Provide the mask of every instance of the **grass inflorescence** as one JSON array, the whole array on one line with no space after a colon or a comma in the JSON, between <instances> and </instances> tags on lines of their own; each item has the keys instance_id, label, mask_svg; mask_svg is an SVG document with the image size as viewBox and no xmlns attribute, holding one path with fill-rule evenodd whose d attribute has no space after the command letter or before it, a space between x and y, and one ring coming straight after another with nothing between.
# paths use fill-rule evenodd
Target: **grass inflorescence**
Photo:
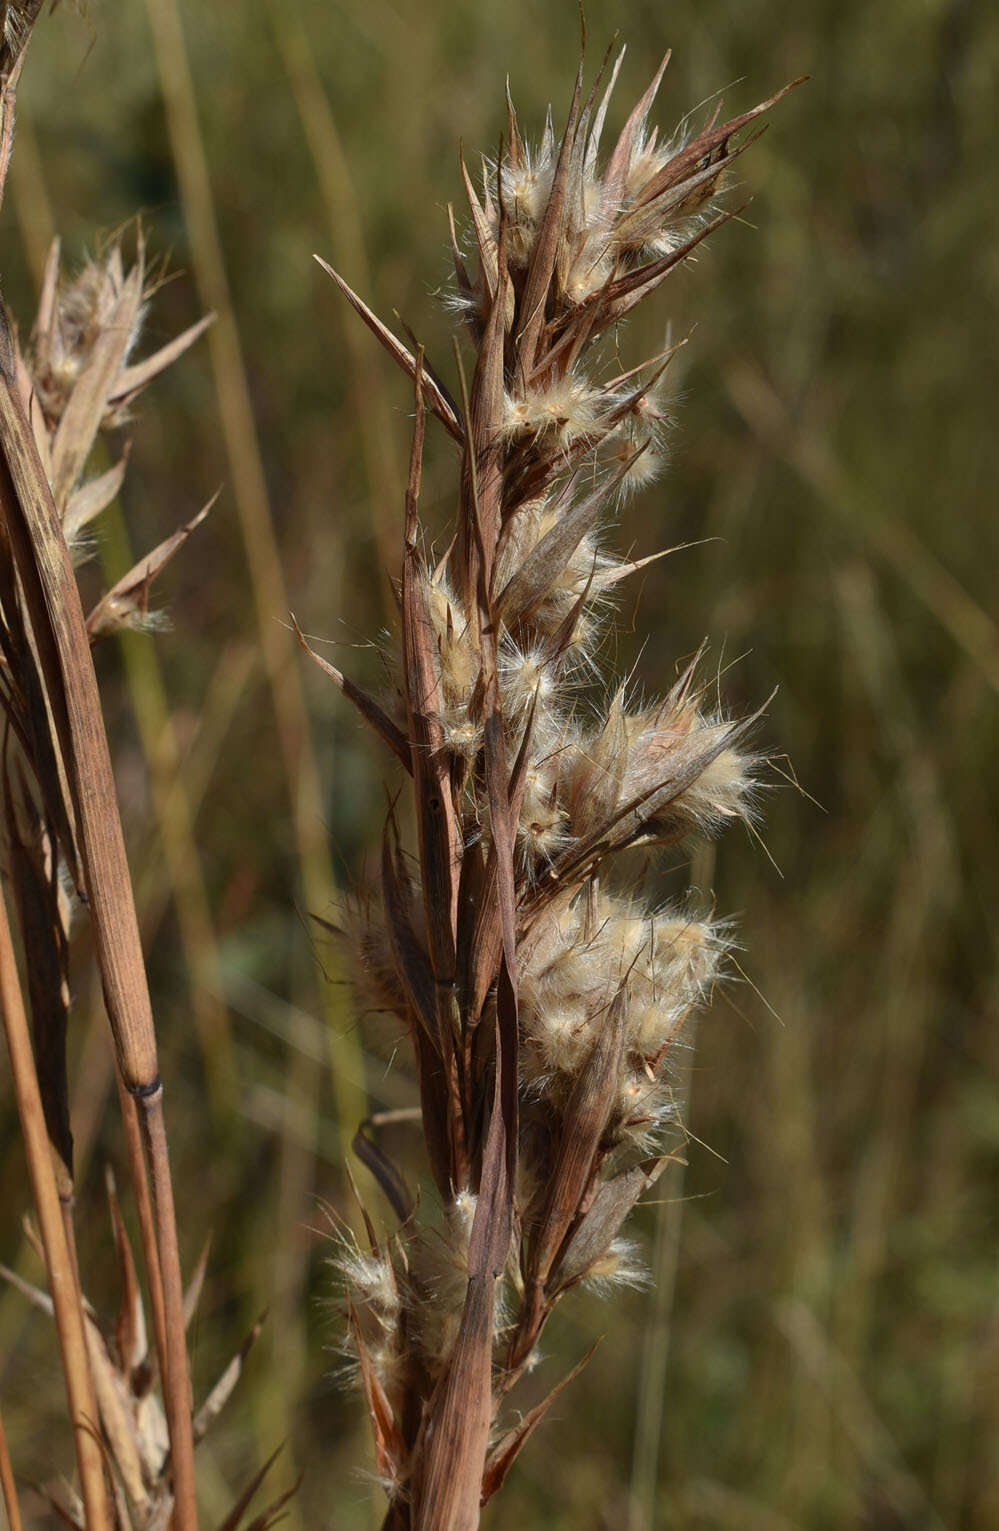
<instances>
[{"instance_id":1,"label":"grass inflorescence","mask_svg":"<svg viewBox=\"0 0 999 1531\"><path fill-rule=\"evenodd\" d=\"M332 269L337 284L414 383L416 418L406 508L393 691L368 697L323 663L410 775L417 846L406 850L395 805L384 828L379 901L369 901L351 928L362 988L401 1023L413 1046L435 1207L400 1191L401 1179L384 1160L371 1160L403 1224L392 1238L345 1244L337 1262L346 1285L349 1340L375 1432L377 1470L391 1500L386 1526L454 1531L474 1526L544 1409L505 1427L502 1401L535 1360L549 1314L573 1286L640 1282L643 1270L621 1226L662 1170L669 1136L682 1132L675 1061L686 1024L713 990L730 939L726 925L688 908L650 906L619 865L623 851L673 846L753 814L756 758L749 734L757 715L733 720L716 707L697 654L662 700L637 704L604 671L616 590L649 560L624 560L610 549L605 526L627 492L657 475L668 432L661 392L673 348L622 373L607 343L622 323L732 215L717 203L730 163L752 139L743 133L778 99L661 142L649 119L668 55L606 156L601 143L622 56L586 96L581 69L563 133L548 123L538 148L526 145L510 98L502 149L477 186L461 160L471 231L464 245L451 218L455 310L473 353L453 394L421 353L404 347ZM446 551L434 556L418 504L427 413L461 449L456 516ZM589 698L602 687L611 699L595 710Z\"/></svg>"}]
</instances>

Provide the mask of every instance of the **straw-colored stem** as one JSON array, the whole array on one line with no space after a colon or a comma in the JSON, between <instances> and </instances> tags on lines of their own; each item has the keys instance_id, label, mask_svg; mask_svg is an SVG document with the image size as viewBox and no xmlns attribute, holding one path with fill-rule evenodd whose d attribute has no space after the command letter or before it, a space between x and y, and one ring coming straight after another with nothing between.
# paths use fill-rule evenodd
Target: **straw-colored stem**
<instances>
[{"instance_id":1,"label":"straw-colored stem","mask_svg":"<svg viewBox=\"0 0 999 1531\"><path fill-rule=\"evenodd\" d=\"M829 1336L805 1302L795 1299L783 1302L776 1319L799 1360L807 1369L816 1384L828 1395L844 1436L851 1443L864 1470L868 1493L876 1490L898 1525L924 1527L928 1531L946 1531L943 1520L929 1499L923 1483L909 1467L901 1450L852 1368L830 1342Z\"/></svg>"},{"instance_id":2,"label":"straw-colored stem","mask_svg":"<svg viewBox=\"0 0 999 1531\"><path fill-rule=\"evenodd\" d=\"M819 432L794 425L784 404L764 375L743 364L731 366L725 379L731 399L753 431L770 451L786 459L823 504L863 537L886 565L898 574L985 678L992 689L999 692L999 624L963 587L905 520L876 503L860 485L852 481Z\"/></svg>"},{"instance_id":3,"label":"straw-colored stem","mask_svg":"<svg viewBox=\"0 0 999 1531\"><path fill-rule=\"evenodd\" d=\"M23 1525L20 1511L20 1507L1 1411L0 1414L0 1485L7 1517L9 1531L22 1531Z\"/></svg>"},{"instance_id":4,"label":"straw-colored stem","mask_svg":"<svg viewBox=\"0 0 999 1531\"><path fill-rule=\"evenodd\" d=\"M0 890L0 1000L17 1105L48 1274L88 1531L109 1531L112 1524L105 1486L99 1441L97 1404L87 1351L82 1309L65 1232L61 1207L53 1171L43 1109L9 927L5 895Z\"/></svg>"},{"instance_id":5,"label":"straw-colored stem","mask_svg":"<svg viewBox=\"0 0 999 1531\"><path fill-rule=\"evenodd\" d=\"M175 800L183 797L193 833L225 741L238 709L244 701L255 666L255 655L249 644L234 642L222 654L202 702L196 734L189 747L178 759L178 776L166 788L162 812L168 823L177 810ZM149 948L165 914L170 894L169 880L162 862L154 855L154 839L151 833L148 840L140 843L135 855L141 869L136 874L136 897L144 945Z\"/></svg>"},{"instance_id":6,"label":"straw-colored stem","mask_svg":"<svg viewBox=\"0 0 999 1531\"><path fill-rule=\"evenodd\" d=\"M12 157L9 182L11 198L28 265L38 289L40 286L47 258L56 234L56 228L43 172L37 137L30 111L23 102L18 104L17 125L17 153Z\"/></svg>"},{"instance_id":7,"label":"straw-colored stem","mask_svg":"<svg viewBox=\"0 0 999 1531\"><path fill-rule=\"evenodd\" d=\"M165 1382L168 1366L167 1320L162 1276L156 1238L156 1225L143 1150L138 1108L134 1097L125 1086L120 1073L116 1068L115 1077L124 1130L131 1185L139 1227L147 1278L150 1305L152 1313L154 1342L161 1374Z\"/></svg>"},{"instance_id":8,"label":"straw-colored stem","mask_svg":"<svg viewBox=\"0 0 999 1531\"><path fill-rule=\"evenodd\" d=\"M155 644L147 635L124 631L119 638L135 718L150 774L151 796L188 976L191 1011L202 1053L208 1094L218 1121L224 1121L234 1104L235 1072L228 1014L223 1000L216 939L193 830L193 816L186 792L179 745L169 708ZM122 513L116 501L104 514L100 555L110 584L135 563Z\"/></svg>"},{"instance_id":9,"label":"straw-colored stem","mask_svg":"<svg viewBox=\"0 0 999 1531\"><path fill-rule=\"evenodd\" d=\"M221 996L215 938L193 833L192 814L155 648L124 632L121 640L131 697L151 777L153 801L191 986L191 1006L204 1057L207 1083L217 1114L231 1108L234 1073L227 1015ZM12 180L18 223L36 286L40 286L54 230L36 138L30 121L19 115L18 148ZM105 512L100 552L110 583L135 563L117 501Z\"/></svg>"},{"instance_id":10,"label":"straw-colored stem","mask_svg":"<svg viewBox=\"0 0 999 1531\"><path fill-rule=\"evenodd\" d=\"M655 1284L649 1302L650 1313L644 1326L638 1386L636 1391L635 1430L628 1521L628 1531L654 1531L663 1428L666 1409L666 1388L672 1311L683 1214L684 1166L678 1157L671 1162L657 1188L661 1199L656 1209L656 1226L651 1265ZM681 1093L688 1096L692 1054L688 1056Z\"/></svg>"},{"instance_id":11,"label":"straw-colored stem","mask_svg":"<svg viewBox=\"0 0 999 1531\"><path fill-rule=\"evenodd\" d=\"M322 85L304 26L293 9L270 0L271 27L290 83L312 159L327 219L334 266L368 289L369 266L351 175L333 112ZM337 306L349 355L355 418L364 463L382 571L392 568L395 556L395 525L390 512L401 500L404 483L391 416L379 372L380 359L367 336L344 304ZM388 595L385 580L381 590Z\"/></svg>"},{"instance_id":12,"label":"straw-colored stem","mask_svg":"<svg viewBox=\"0 0 999 1531\"><path fill-rule=\"evenodd\" d=\"M196 1531L197 1523L193 1459L191 1386L186 1347L184 1307L174 1203L163 1108L163 1092L160 1086L154 1093L137 1098L136 1104L153 1193L153 1208L162 1279L167 1355L167 1368L163 1381L173 1459L174 1489L176 1505L175 1520L178 1529Z\"/></svg>"},{"instance_id":13,"label":"straw-colored stem","mask_svg":"<svg viewBox=\"0 0 999 1531\"><path fill-rule=\"evenodd\" d=\"M107 1009L119 1067L131 1094L160 1094L156 1037L106 734L80 598L60 521L14 379L12 337L0 333L0 493L8 536L35 640L75 808L78 845ZM186 1365L171 1367L165 1377L175 1486L177 1531L194 1531L196 1520L189 1378ZM165 1289L182 1290L175 1229L167 1229L160 1218L159 1258ZM172 1209L172 1194L161 1182L169 1168L162 1152L154 1179L159 1214ZM149 1250L146 1258L155 1265L156 1252ZM166 1302L168 1325L172 1300Z\"/></svg>"},{"instance_id":14,"label":"straw-colored stem","mask_svg":"<svg viewBox=\"0 0 999 1531\"><path fill-rule=\"evenodd\" d=\"M250 575L262 655L269 682L292 811L306 903L310 912L321 913L330 907L335 891L323 819L319 778L312 749L296 645L282 621L289 609L239 334L234 313L179 12L174 0L146 0L161 80L170 139L191 246L193 270L203 301L218 315L208 337L216 381L221 424ZM348 1156L354 1125L364 1114L363 1093L352 1082L362 1074L355 1034L345 1031L336 988L324 984L322 999L329 1023L332 1081L345 1162Z\"/></svg>"}]
</instances>

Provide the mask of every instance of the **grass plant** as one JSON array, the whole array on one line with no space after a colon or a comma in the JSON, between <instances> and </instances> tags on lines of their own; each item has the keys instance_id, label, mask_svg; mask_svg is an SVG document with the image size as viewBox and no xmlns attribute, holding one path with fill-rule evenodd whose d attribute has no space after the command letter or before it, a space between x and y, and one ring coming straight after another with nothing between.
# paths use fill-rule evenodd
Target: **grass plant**
<instances>
[{"instance_id":1,"label":"grass plant","mask_svg":"<svg viewBox=\"0 0 999 1531\"><path fill-rule=\"evenodd\" d=\"M7 312L0 307L0 565L5 834L3 898L0 902L0 977L3 1019L50 1296L25 1288L56 1320L79 1475L79 1495L62 1508L73 1521L90 1527L172 1522L180 1530L197 1525L193 1446L231 1390L233 1375L194 1417L185 1332L203 1277L183 1291L155 1030L91 649L122 628L150 625L149 587L207 513L202 511L123 574L85 615L74 569L88 553L87 528L119 493L128 452L98 475L86 477L99 433L124 425L133 402L207 327L206 319L140 361L133 356L146 306L161 278L148 268L141 226L131 267L117 238L69 279L61 269L58 240L50 249L30 343L24 351ZM69 1008L69 925L75 903L87 907L111 1033L151 1309L151 1340L130 1250L112 1190L111 1211L123 1288L114 1348L105 1341L84 1298L75 1246L73 1152L66 1055ZM9 159L16 89L38 7L9 5L4 11L0 57L0 195ZM23 968L20 972L6 908L14 908ZM150 1388L154 1367L160 1377L163 1406Z\"/></svg>"},{"instance_id":2,"label":"grass plant","mask_svg":"<svg viewBox=\"0 0 999 1531\"><path fill-rule=\"evenodd\" d=\"M708 924L731 912L739 941L691 1049L691 1018L664 1061L683 1116L640 1161L670 1160L617 1237L634 1239L655 1283L603 1294L581 1279L550 1310L533 1360L496 1408L497 1431L514 1430L605 1336L545 1416L484 1515L484 1525L711 1531L848 1531L915 1526L991 1531L996 1522L995 1101L996 633L990 580L999 546L986 494L995 447L981 319L994 300L989 231L995 18L958 0L927 8L846 0L789 13L775 4L656 7L589 0L590 35L628 37L618 94L638 93L674 45L656 114L669 128L690 102L745 104L754 85L812 75L735 172L759 197L614 333L614 360L584 359L595 391L683 337L665 372L668 473L601 514L598 555L628 563L669 544L698 544L622 578L599 613L592 669L560 672L571 730L596 731L623 675L625 716L674 684L673 658L711 632L712 707L743 720L777 689L756 742L781 740L808 795L768 795L765 860L751 834L614 853L597 892ZM133 566L135 552L157 546L222 484L218 506L161 577L146 610L172 607L173 633L127 628L92 644L166 1092L181 1266L201 1295L186 1332L194 1399L205 1400L269 1302L271 1315L224 1410L195 1450L199 1525L224 1525L285 1436L278 1483L291 1524L371 1531L386 1514L368 1423L343 1311L333 1309L320 1203L351 1223L333 1254L374 1260L347 1174L350 1163L380 1251L414 1314L432 1284L457 1325L452 1231L420 1141L407 1023L347 989L344 942L383 922L378 851L387 805L367 728L296 648L289 607L317 650L408 734L395 569L415 393L308 255L319 248L417 359L416 329L461 418L483 339L460 315L461 368L450 361L455 312L426 288L455 287L441 243L457 133L494 156L505 127L497 86L508 73L533 140L565 88L572 20L563 8L305 0L240 9L151 3L105 15L92 7L6 7L37 23L23 77L3 76L4 164L16 105L16 132L1 220L3 290L31 365L31 323L57 231L63 289L122 232L122 276L135 261L134 214L182 275L151 295L133 365L218 308L224 323L134 402L129 424L100 431L82 480L102 477L132 444L118 499L90 523L92 557L75 570L84 614ZM91 1454L86 1496L109 1520L167 1513L158 1284L124 1250L157 1243L134 1106L121 1107L88 909L60 895L37 961L24 961L23 903L50 910L51 863L13 878L5 850L4 892L15 953L2 972L19 1073L0 1068L0 1257L17 1281L0 1286L0 1481L13 1527L84 1517L75 1449L145 1409L148 1481ZM35 1211L18 1107L33 1108L14 974L29 1031L39 1004L65 1019L65 1082L42 1054L41 1111L63 1091L73 1139L72 1186L54 1163L67 1251ZM431 576L448 551L462 451L427 407L416 560ZM389 758L389 789L414 930L426 930L410 776ZM43 813L32 766L7 734L21 840L73 844ZM493 1383L501 1389L528 1288L516 1260L498 1278ZM531 1073L532 971L520 1006L523 1134L564 1108ZM244 498L252 454L271 523L259 600L248 582ZM51 1315L42 1237L88 1301L60 1302L69 1378ZM404 1521L421 1489L407 1445L388 1513ZM59 744L46 800L73 798L54 711L39 731ZM489 1109L491 1035L480 1022L471 1084ZM419 1353L392 1396L429 1415ZM292 740L308 735L313 792L299 793ZM475 767L459 810L478 800L485 847L492 811ZM222 1018L229 1041L213 1054L199 1042L192 992L208 1035ZM544 1210L516 1231L529 1274ZM460 215L458 248L474 281L475 232ZM379 1338L369 1305L355 1295L355 1324ZM408 1207L402 1227L377 1177ZM478 160L468 170L488 223ZM149 706L154 672L170 708ZM23 32L5 29L5 69Z\"/></svg>"}]
</instances>

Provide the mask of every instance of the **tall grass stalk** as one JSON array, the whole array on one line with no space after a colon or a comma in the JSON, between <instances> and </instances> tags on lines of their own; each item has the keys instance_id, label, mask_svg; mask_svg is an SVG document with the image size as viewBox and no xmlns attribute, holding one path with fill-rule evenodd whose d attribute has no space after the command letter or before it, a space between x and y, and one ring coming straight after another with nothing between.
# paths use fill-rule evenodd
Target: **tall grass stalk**
<instances>
[{"instance_id":1,"label":"tall grass stalk","mask_svg":"<svg viewBox=\"0 0 999 1531\"><path fill-rule=\"evenodd\" d=\"M337 893L324 820L322 795L301 678L295 664L293 641L283 620L289 606L240 333L236 320L180 9L174 0L145 0L196 283L203 301L219 316L209 340L220 422L252 598L256 631L276 727L277 742L293 826L304 909L327 919ZM284 1344L277 1336L292 1326L303 1297L303 1261L293 1255L290 1237L273 1244L270 1283L281 1301L272 1330L272 1385L264 1398L266 1415L260 1430L262 1455L265 1440L291 1436L291 1400L306 1386L302 1344ZM332 1088L344 1159L348 1155L352 1122L366 1111L363 1063L355 1031L344 1023L341 986L319 983L311 973L313 993L326 1021ZM281 1190L300 1206L304 1162L290 1133L282 1132ZM289 1061L288 1095L309 1112L314 1138L316 1130L314 1076L303 1077L293 1056ZM294 1521L299 1511L294 1503L289 1512Z\"/></svg>"},{"instance_id":2,"label":"tall grass stalk","mask_svg":"<svg viewBox=\"0 0 999 1531\"><path fill-rule=\"evenodd\" d=\"M328 223L334 263L364 280L370 270L352 177L334 115L322 85L305 28L300 18L275 0L269 6L273 35L282 59L308 145ZM345 336L350 358L354 415L361 444L370 501L375 519L375 537L386 569L390 567L391 529L390 507L399 502L404 483L401 453L396 445L391 410L377 364L378 359L350 315L345 315Z\"/></svg>"},{"instance_id":3,"label":"tall grass stalk","mask_svg":"<svg viewBox=\"0 0 999 1531\"><path fill-rule=\"evenodd\" d=\"M86 1525L109 1531L112 1523L103 1472L101 1447L92 1426L98 1415L95 1389L87 1354L84 1318L71 1247L50 1154L47 1126L20 988L4 897L0 894L0 1002L19 1113L48 1274L55 1323L58 1336Z\"/></svg>"},{"instance_id":4,"label":"tall grass stalk","mask_svg":"<svg viewBox=\"0 0 999 1531\"><path fill-rule=\"evenodd\" d=\"M233 1103L235 1076L227 1014L223 1002L216 941L193 828L192 807L155 646L135 633L122 630L120 637L131 701L150 774L152 798L188 974L191 1010L200 1039L208 1088L220 1128ZM11 159L11 181L19 230L37 290L42 290L48 257L55 238L43 165L30 116L20 110L18 122L18 154ZM114 500L105 508L99 550L105 577L112 585L136 565L121 507ZM150 940L143 898L137 900L144 941Z\"/></svg>"},{"instance_id":5,"label":"tall grass stalk","mask_svg":"<svg viewBox=\"0 0 999 1531\"><path fill-rule=\"evenodd\" d=\"M801 422L792 423L786 407L767 378L745 363L730 366L725 380L730 396L752 430L771 452L784 457L827 509L857 529L881 562L898 575L985 678L993 691L999 691L999 622L969 592L903 518L871 499L864 486L853 481L847 467L831 452L822 432Z\"/></svg>"},{"instance_id":6,"label":"tall grass stalk","mask_svg":"<svg viewBox=\"0 0 999 1531\"><path fill-rule=\"evenodd\" d=\"M194 1445L220 1410L240 1371L240 1357L194 1416L185 1332L205 1277L203 1261L186 1291L183 1287L155 1026L91 649L125 628L156 625L149 608L150 585L204 517L203 511L126 570L85 615L75 569L93 549L88 528L118 495L127 465L127 449L108 467L97 441L127 423L132 402L206 329L206 319L140 361L134 355L148 302L161 279L137 225L131 263L120 235L67 276L56 239L48 252L35 320L26 346L0 299L0 705L4 714L0 928L0 1003L40 1235L27 1234L43 1258L49 1293L4 1269L4 1277L56 1320L81 1490L52 1507L81 1528L174 1526L177 1531L196 1531ZM67 1052L70 1011L70 920L86 908L111 1036L151 1313L152 1339L114 1184L108 1181L109 1210L123 1294L113 1342L107 1339L84 1296L74 1232L75 1179ZM11 148L16 88L39 5L3 5L0 23L0 198Z\"/></svg>"},{"instance_id":7,"label":"tall grass stalk","mask_svg":"<svg viewBox=\"0 0 999 1531\"><path fill-rule=\"evenodd\" d=\"M72 396L50 442L35 435L43 408L24 409L20 378L27 373L9 329L1 338L4 351L0 411L5 529L8 540L4 606L11 671L4 710L32 768L52 826L59 826L59 845L31 844L32 829L19 828L11 843L28 856L42 856L33 869L52 884L60 854L89 905L121 1080L138 1115L154 1194L155 1241L147 1251L147 1263L161 1270L167 1326L175 1339L160 1355L174 1443L174 1476L180 1523L194 1525L193 1451L190 1439L190 1385L182 1339L182 1293L154 1026L90 650L91 631L83 615L63 526L78 479L90 454L93 434L111 403L111 386L120 379L128 338L142 290L141 264L113 299L109 329L96 338L84 390ZM53 733L42 736L36 699L42 694ZM20 794L28 826L38 814L28 790ZM42 464L39 444L50 448L51 468Z\"/></svg>"},{"instance_id":8,"label":"tall grass stalk","mask_svg":"<svg viewBox=\"0 0 999 1531\"><path fill-rule=\"evenodd\" d=\"M194 831L192 806L187 792L179 742L155 645L148 635L127 632L120 637L131 702L150 776L150 792L159 843L162 847L187 975L190 1012L200 1045L209 1100L219 1128L223 1129L236 1104L236 1069L214 928ZM102 568L111 582L135 564L124 516L118 504L112 504L104 518L101 551Z\"/></svg>"},{"instance_id":9,"label":"tall grass stalk","mask_svg":"<svg viewBox=\"0 0 999 1531\"><path fill-rule=\"evenodd\" d=\"M241 343L234 312L179 10L174 0L146 0L162 85L167 121L193 259L194 274L204 302L219 316L209 339L220 417L255 609L258 640L268 682L291 809L306 908L314 914L329 913L336 891L324 826L322 799L300 676L295 668L293 642L280 617L289 607ZM363 1074L353 1032L344 1027L339 988L327 985L320 991L328 1025L332 1080L345 1151L349 1148L349 1124L364 1108L363 1090L355 1083Z\"/></svg>"},{"instance_id":10,"label":"tall grass stalk","mask_svg":"<svg viewBox=\"0 0 999 1531\"><path fill-rule=\"evenodd\" d=\"M617 586L659 554L621 560L605 544L606 519L661 468L668 434L664 389L673 347L622 371L612 343L622 321L732 216L716 203L730 164L752 139L743 133L780 98L663 141L648 121L669 55L603 161L600 143L623 53L586 94L581 66L565 127L557 138L550 119L538 148L525 144L510 97L498 158L484 165L479 189L461 160L471 231L462 242L451 219L455 309L472 353L452 393L418 347L405 347L330 266L329 275L413 383L416 410L397 597L400 636L387 658L394 684L383 698L364 693L324 659L317 661L364 716L409 780L417 843L404 849L401 805L393 794L381 850L379 895L357 909L350 931L361 987L412 1044L433 1197L415 1196L376 1140L359 1143L400 1224L392 1236L343 1234L335 1260L345 1284L346 1346L369 1409L379 1475L389 1500L385 1531L470 1531L549 1405L578 1369L518 1421L502 1422L504 1399L537 1361L549 1315L572 1287L640 1284L645 1274L621 1228L633 1206L658 1179L682 1130L679 1053L688 1023L722 972L729 932L706 908L653 906L643 894L632 852L678 845L754 813L753 717L732 721L713 700L697 652L662 701L643 701L624 680L608 684L604 662ZM440 424L461 455L456 515L440 553L419 509L427 414Z\"/></svg>"}]
</instances>

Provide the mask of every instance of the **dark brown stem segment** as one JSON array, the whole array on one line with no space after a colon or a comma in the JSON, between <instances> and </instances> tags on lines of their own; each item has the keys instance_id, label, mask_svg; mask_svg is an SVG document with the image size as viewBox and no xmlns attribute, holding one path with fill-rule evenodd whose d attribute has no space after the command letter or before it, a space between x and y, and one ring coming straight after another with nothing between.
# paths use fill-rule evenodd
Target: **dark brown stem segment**
<instances>
[{"instance_id":1,"label":"dark brown stem segment","mask_svg":"<svg viewBox=\"0 0 999 1531\"><path fill-rule=\"evenodd\" d=\"M493 1317L495 1278L489 1274L470 1275L456 1347L429 1411L429 1428L425 1433L425 1458L417 1464L413 1531L476 1531L479 1521L482 1478L493 1411L491 1385Z\"/></svg>"},{"instance_id":2,"label":"dark brown stem segment","mask_svg":"<svg viewBox=\"0 0 999 1531\"><path fill-rule=\"evenodd\" d=\"M147 1252L157 1250L155 1218L143 1152L143 1140L136 1098L130 1094L116 1068L116 1082L125 1135L130 1178L143 1251ZM154 1344L162 1375L167 1365L168 1349L165 1300L158 1258L147 1262L147 1283L153 1326Z\"/></svg>"}]
</instances>

